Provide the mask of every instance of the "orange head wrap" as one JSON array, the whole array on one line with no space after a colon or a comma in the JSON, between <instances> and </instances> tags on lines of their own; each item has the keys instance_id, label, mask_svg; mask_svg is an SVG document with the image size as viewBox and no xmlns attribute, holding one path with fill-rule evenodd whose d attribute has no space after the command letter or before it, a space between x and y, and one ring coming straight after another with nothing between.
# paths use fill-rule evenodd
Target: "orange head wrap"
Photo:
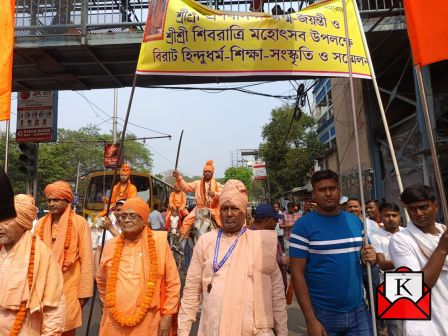
<instances>
[{"instance_id":1,"label":"orange head wrap","mask_svg":"<svg viewBox=\"0 0 448 336\"><path fill-rule=\"evenodd\" d=\"M148 204L142 198L138 197L133 197L126 200L121 211L124 212L130 209L131 209L140 215L143 220L143 221L147 222L148 220L149 215L150 211Z\"/></svg>"},{"instance_id":2,"label":"orange head wrap","mask_svg":"<svg viewBox=\"0 0 448 336\"><path fill-rule=\"evenodd\" d=\"M207 161L203 169L203 172L207 171L211 171L213 175L214 171L214 169L213 160L207 160Z\"/></svg>"},{"instance_id":3,"label":"orange head wrap","mask_svg":"<svg viewBox=\"0 0 448 336\"><path fill-rule=\"evenodd\" d=\"M245 186L241 181L233 179L229 179L225 184L221 192L219 199L219 206L221 207L224 203L228 201L236 206L241 210L245 212L247 211L248 197L247 190Z\"/></svg>"},{"instance_id":4,"label":"orange head wrap","mask_svg":"<svg viewBox=\"0 0 448 336\"><path fill-rule=\"evenodd\" d=\"M31 195L19 194L14 197L14 204L17 215L15 222L19 225L26 230L31 230L33 222L36 217L37 209L35 205L34 199Z\"/></svg>"},{"instance_id":5,"label":"orange head wrap","mask_svg":"<svg viewBox=\"0 0 448 336\"><path fill-rule=\"evenodd\" d=\"M44 191L46 198L53 196L60 199L63 199L69 202L72 202L74 198L70 185L67 182L63 181L57 181L53 183L46 186Z\"/></svg>"},{"instance_id":6,"label":"orange head wrap","mask_svg":"<svg viewBox=\"0 0 448 336\"><path fill-rule=\"evenodd\" d=\"M124 174L128 176L132 175L131 174L131 167L127 164L122 164L120 171L120 175Z\"/></svg>"}]
</instances>

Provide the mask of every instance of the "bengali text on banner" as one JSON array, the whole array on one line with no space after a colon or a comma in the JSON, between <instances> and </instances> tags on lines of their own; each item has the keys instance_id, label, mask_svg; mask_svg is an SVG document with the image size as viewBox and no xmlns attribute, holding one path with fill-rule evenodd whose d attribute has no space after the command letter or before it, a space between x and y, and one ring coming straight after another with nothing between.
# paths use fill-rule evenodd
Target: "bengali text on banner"
<instances>
[{"instance_id":1,"label":"bengali text on banner","mask_svg":"<svg viewBox=\"0 0 448 336\"><path fill-rule=\"evenodd\" d=\"M310 6L299 12L275 17L265 13L251 13L218 11L204 6L192 0L151 0L149 13L137 67L137 74L142 75L220 76L289 76L325 76L348 77L347 53L342 4L341 0L326 1ZM371 78L366 52L363 46L361 31L357 21L353 0L347 0L347 9L349 29L349 38L353 77Z\"/></svg>"}]
</instances>

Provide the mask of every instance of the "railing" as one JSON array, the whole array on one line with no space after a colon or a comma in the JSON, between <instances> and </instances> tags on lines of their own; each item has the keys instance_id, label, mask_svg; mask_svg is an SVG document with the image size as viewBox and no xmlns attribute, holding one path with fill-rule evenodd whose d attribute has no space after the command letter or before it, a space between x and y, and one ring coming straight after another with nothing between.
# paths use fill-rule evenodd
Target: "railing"
<instances>
[{"instance_id":1,"label":"railing","mask_svg":"<svg viewBox=\"0 0 448 336\"><path fill-rule=\"evenodd\" d=\"M24 37L60 35L78 35L83 34L143 30L147 17L150 0L16 0L16 13L15 17L16 37ZM283 1L273 0L264 1L260 0L200 0L204 5L223 10L248 12L257 7L266 12L276 15L280 15L290 12L297 12L315 0L287 0ZM379 13L389 11L391 8L401 10L402 6L401 0L357 0L358 5L361 13Z\"/></svg>"}]
</instances>

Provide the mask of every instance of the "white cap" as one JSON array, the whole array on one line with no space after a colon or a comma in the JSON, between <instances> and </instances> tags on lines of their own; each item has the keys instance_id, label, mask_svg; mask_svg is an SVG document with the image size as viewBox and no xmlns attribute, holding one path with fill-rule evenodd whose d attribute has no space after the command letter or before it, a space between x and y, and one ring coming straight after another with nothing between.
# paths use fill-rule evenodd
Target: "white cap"
<instances>
[{"instance_id":1,"label":"white cap","mask_svg":"<svg viewBox=\"0 0 448 336\"><path fill-rule=\"evenodd\" d=\"M347 196L343 195L342 195L340 199L339 204L343 204L347 202L349 198Z\"/></svg>"}]
</instances>

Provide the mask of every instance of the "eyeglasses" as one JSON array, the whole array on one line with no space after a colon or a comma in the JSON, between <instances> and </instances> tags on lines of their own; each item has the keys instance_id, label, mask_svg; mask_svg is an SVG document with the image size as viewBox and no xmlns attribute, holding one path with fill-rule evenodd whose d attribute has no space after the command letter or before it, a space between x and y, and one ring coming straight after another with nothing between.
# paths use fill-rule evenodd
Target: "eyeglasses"
<instances>
[{"instance_id":1,"label":"eyeglasses","mask_svg":"<svg viewBox=\"0 0 448 336\"><path fill-rule=\"evenodd\" d=\"M118 215L118 218L123 221L124 221L128 218L132 221L134 221L140 218L141 218L141 216L137 214L133 213L122 213Z\"/></svg>"}]
</instances>

